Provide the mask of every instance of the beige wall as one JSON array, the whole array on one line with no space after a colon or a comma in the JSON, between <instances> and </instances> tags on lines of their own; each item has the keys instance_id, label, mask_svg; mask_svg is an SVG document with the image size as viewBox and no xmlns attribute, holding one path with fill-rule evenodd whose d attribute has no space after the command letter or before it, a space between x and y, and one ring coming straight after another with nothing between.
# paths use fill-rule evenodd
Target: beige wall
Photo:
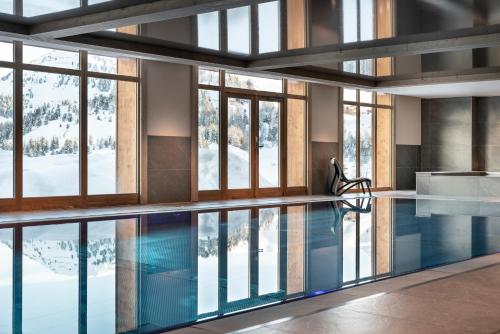
<instances>
[{"instance_id":1,"label":"beige wall","mask_svg":"<svg viewBox=\"0 0 500 334\"><path fill-rule=\"evenodd\" d=\"M146 61L142 63L145 68L145 74L144 83L146 100L147 134L151 136L170 136L187 137L191 136L191 67L183 65Z\"/></svg>"},{"instance_id":2,"label":"beige wall","mask_svg":"<svg viewBox=\"0 0 500 334\"><path fill-rule=\"evenodd\" d=\"M395 101L396 115L395 113L396 123L396 145L421 145L421 99L419 98L402 96L396 96Z\"/></svg>"},{"instance_id":3,"label":"beige wall","mask_svg":"<svg viewBox=\"0 0 500 334\"><path fill-rule=\"evenodd\" d=\"M177 64L149 61L143 61L142 65L144 69L145 108L147 121L147 136L168 136L187 137L191 136L191 67ZM158 38L180 43L191 43L191 18L183 18L162 22L147 24L142 27L143 34L149 37Z\"/></svg>"},{"instance_id":4,"label":"beige wall","mask_svg":"<svg viewBox=\"0 0 500 334\"><path fill-rule=\"evenodd\" d=\"M338 142L339 140L338 129L339 113L339 88L330 86L315 84L311 84L311 93L310 97L311 103L310 107L311 113L311 121L312 125L311 138L313 142Z\"/></svg>"}]
</instances>

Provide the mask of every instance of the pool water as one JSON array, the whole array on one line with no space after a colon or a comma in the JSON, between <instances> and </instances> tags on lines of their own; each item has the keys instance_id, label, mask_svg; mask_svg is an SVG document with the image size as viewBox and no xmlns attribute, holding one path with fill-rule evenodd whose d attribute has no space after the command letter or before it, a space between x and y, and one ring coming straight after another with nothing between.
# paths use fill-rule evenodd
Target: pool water
<instances>
[{"instance_id":1,"label":"pool water","mask_svg":"<svg viewBox=\"0 0 500 334\"><path fill-rule=\"evenodd\" d=\"M494 253L500 251L500 205L495 203L393 199L384 199L302 203L278 206L244 207L202 211L190 211L136 215L97 219L0 225L0 333L68 334L73 333L156 333L248 310L321 294L372 281Z\"/></svg>"}]
</instances>

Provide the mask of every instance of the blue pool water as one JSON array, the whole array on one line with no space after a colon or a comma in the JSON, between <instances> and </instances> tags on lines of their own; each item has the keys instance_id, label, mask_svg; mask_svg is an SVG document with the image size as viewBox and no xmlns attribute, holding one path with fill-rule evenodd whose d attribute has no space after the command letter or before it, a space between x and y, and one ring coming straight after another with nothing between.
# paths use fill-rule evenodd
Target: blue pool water
<instances>
[{"instance_id":1,"label":"blue pool water","mask_svg":"<svg viewBox=\"0 0 500 334\"><path fill-rule=\"evenodd\" d=\"M385 278L494 253L500 250L500 205L492 203L393 199L367 201L298 203L290 205L149 214L87 220L0 225L0 333L68 334L73 333L155 333L243 311L316 295Z\"/></svg>"}]
</instances>

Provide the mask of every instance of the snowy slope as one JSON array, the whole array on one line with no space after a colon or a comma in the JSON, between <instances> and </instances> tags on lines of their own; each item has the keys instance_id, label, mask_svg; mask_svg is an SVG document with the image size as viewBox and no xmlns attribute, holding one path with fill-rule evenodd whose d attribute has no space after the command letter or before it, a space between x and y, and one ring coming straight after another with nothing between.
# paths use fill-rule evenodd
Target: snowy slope
<instances>
[{"instance_id":1,"label":"snowy slope","mask_svg":"<svg viewBox=\"0 0 500 334\"><path fill-rule=\"evenodd\" d=\"M200 189L213 189L218 187L219 173L219 168L218 147L212 144L207 148L199 148L199 185ZM279 165L277 157L278 155L278 148L274 146L272 147L265 147L260 150L259 173L260 187L269 187L279 185ZM228 161L231 168L230 175L232 180L231 184L235 189L239 185L244 187L248 187L249 169L249 161L248 152L236 147L230 146L228 150Z\"/></svg>"}]
</instances>

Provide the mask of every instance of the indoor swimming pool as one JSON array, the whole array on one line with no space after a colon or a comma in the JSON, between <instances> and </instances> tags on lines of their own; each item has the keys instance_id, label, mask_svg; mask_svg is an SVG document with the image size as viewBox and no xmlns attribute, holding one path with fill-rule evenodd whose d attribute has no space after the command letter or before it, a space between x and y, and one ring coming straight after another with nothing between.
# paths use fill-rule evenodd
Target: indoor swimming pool
<instances>
[{"instance_id":1,"label":"indoor swimming pool","mask_svg":"<svg viewBox=\"0 0 500 334\"><path fill-rule=\"evenodd\" d=\"M498 252L500 248L500 205L494 203L380 198L371 200L365 198L346 201L296 203L292 204L131 215L109 218L0 225L0 333L68 334L73 333L157 333L253 309L310 297L378 280Z\"/></svg>"}]
</instances>

